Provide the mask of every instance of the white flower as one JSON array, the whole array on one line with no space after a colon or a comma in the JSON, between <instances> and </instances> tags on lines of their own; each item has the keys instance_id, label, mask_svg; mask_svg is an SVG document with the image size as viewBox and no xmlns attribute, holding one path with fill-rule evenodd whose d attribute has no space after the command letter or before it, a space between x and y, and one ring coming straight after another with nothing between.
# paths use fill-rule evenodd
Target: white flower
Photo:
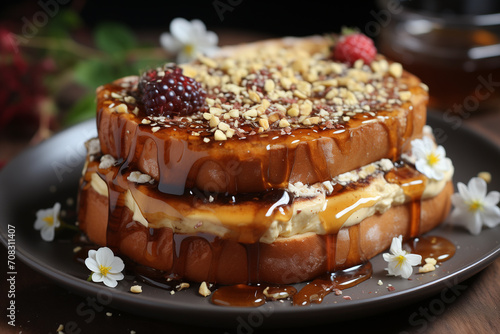
<instances>
[{"instance_id":1,"label":"white flower","mask_svg":"<svg viewBox=\"0 0 500 334\"><path fill-rule=\"evenodd\" d=\"M52 208L46 209L38 210L36 214L36 220L34 224L34 228L41 231L41 236L44 241L53 241L55 233L55 229L59 227L61 223L59 219L59 215L61 207L60 203L56 203Z\"/></svg>"},{"instance_id":2,"label":"white flower","mask_svg":"<svg viewBox=\"0 0 500 334\"><path fill-rule=\"evenodd\" d=\"M412 266L420 265L422 259L421 255L407 253L406 251L402 249L402 237L401 235L398 237L394 237L391 244L390 251L391 254L385 252L383 255L384 260L388 262L388 266L387 270L389 275L401 276L404 278L409 278L413 272Z\"/></svg>"},{"instance_id":3,"label":"white flower","mask_svg":"<svg viewBox=\"0 0 500 334\"><path fill-rule=\"evenodd\" d=\"M93 282L102 282L109 287L117 287L117 280L121 280L125 277L121 272L124 268L124 264L121 258L115 256L111 249L107 247L102 247L97 250L89 250L88 257L85 261L86 266L93 272L91 276Z\"/></svg>"},{"instance_id":4,"label":"white flower","mask_svg":"<svg viewBox=\"0 0 500 334\"><path fill-rule=\"evenodd\" d=\"M477 176L468 181L468 186L460 182L457 185L459 192L452 195L451 199L454 208L448 220L453 223L464 226L469 230L471 234L476 235L480 233L483 224L491 228L500 223L500 209L497 205L500 200L500 193L497 191L492 191L487 194L487 185L485 181Z\"/></svg>"},{"instance_id":5,"label":"white flower","mask_svg":"<svg viewBox=\"0 0 500 334\"><path fill-rule=\"evenodd\" d=\"M177 63L184 63L196 58L199 53L200 53L210 56L217 50L218 35L211 31L207 31L204 23L199 20L188 21L183 18L174 18L170 24L170 33L162 33L160 37L160 44L168 51L177 55Z\"/></svg>"},{"instance_id":6,"label":"white flower","mask_svg":"<svg viewBox=\"0 0 500 334\"><path fill-rule=\"evenodd\" d=\"M411 142L412 148L412 154L415 160L415 166L417 170L432 179L439 180L443 179L445 172L451 169L451 162L449 158L446 158L446 153L443 146L436 146L434 142L428 137L424 135L423 139L416 139Z\"/></svg>"}]
</instances>

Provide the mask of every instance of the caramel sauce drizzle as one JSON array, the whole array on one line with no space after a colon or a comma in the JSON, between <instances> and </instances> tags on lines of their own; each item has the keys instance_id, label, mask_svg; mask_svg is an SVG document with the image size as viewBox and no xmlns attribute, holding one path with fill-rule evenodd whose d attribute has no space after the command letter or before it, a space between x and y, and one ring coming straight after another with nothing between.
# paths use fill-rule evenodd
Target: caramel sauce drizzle
<instances>
[{"instance_id":1,"label":"caramel sauce drizzle","mask_svg":"<svg viewBox=\"0 0 500 334\"><path fill-rule=\"evenodd\" d=\"M103 87L98 97L97 125L99 129L100 142L109 145L102 152L120 158L118 166L105 173L97 172L109 187L109 212L107 230L107 245L115 251L119 249L121 239L139 229L147 229L147 258L153 260L160 255L159 229L151 222L149 229L125 215L125 194L128 189L142 205L141 212L148 222L157 212L164 212L168 203L173 218L187 216L193 208L212 214L223 224L232 228L226 237L240 242L245 248L247 260L247 284L221 287L213 293L212 302L218 305L243 306L258 306L275 298L270 296L293 298L293 305L305 305L321 302L330 292L349 288L371 277L372 269L370 261L349 269L344 266L352 259L365 259L361 249L359 224L351 227L348 233L341 229L353 211L362 208L372 206L375 199L367 198L356 199L336 196L349 191L338 185L328 198L326 209L318 215L326 231L324 236L325 274L312 281L299 291L290 286L265 286L260 283L260 239L274 220L287 221L293 216L292 204L295 198L286 189L297 166L308 163L312 165L312 172L305 183L321 182L354 168L341 171L325 158L323 139L330 138L343 154L353 151L355 131L365 124L381 119L390 148L380 156L366 155L367 163L384 158L396 161L409 143L409 139L419 133L410 114L413 107L407 103L391 111L377 110L376 115L364 113L351 117L349 122L336 124L335 129L317 125L296 129L283 136L280 130L272 130L262 134L247 135L243 138L235 136L222 143L214 142L204 143L202 138L211 136L210 127L198 132L198 136L191 135L189 124L172 121L155 133L151 126L140 124L146 115L140 108L137 115L109 112L106 95L124 90L117 84L110 84ZM224 239L204 234L183 235L173 232L173 269L164 273L137 266L139 275L146 281L168 288L187 273L186 255L192 242L206 242L211 252L206 281L216 283L219 259L224 245ZM412 168L402 165L385 175L387 181L401 185L411 201L411 224L408 238L418 236L420 229L420 202L426 180ZM441 257L443 261L453 256L452 247L442 240L420 238L411 245L413 251ZM138 185L127 181L128 173L146 168L156 172L157 177L153 185ZM204 164L213 164L212 170L219 175L201 189L198 185L198 178ZM90 171L97 171L97 162L89 163L88 174L82 178L82 187L87 186L90 180L86 178ZM339 250L339 234L349 239L350 248ZM154 157L147 166L140 166L146 152L153 152ZM395 117L396 111L406 110L405 124ZM207 200L213 196L214 204L225 209L215 211ZM252 156L236 159L241 152L252 152ZM246 134L256 131L248 125L244 125ZM232 224L236 216L241 220L240 226ZM238 214L236 207L245 210L246 215ZM164 283L166 275L176 280ZM270 152L271 146L280 148ZM111 138L102 138L106 132ZM245 179L250 179L254 182L250 184ZM204 148L209 148L210 156Z\"/></svg>"},{"instance_id":2,"label":"caramel sauce drizzle","mask_svg":"<svg viewBox=\"0 0 500 334\"><path fill-rule=\"evenodd\" d=\"M403 150L409 143L409 139L418 134L418 130L413 127L413 115L408 111L401 121L396 115L402 110L413 109L408 103L391 111L379 109L376 114L361 113L350 117L349 122L338 123L333 129L318 124L300 128L294 128L290 134L284 134L279 130L271 130L263 134L248 135L243 138L235 136L223 142L217 142L212 140L208 143L203 142L204 135L193 136L189 128L190 124L184 121L167 121L160 131L154 132L149 124L140 123L147 117L140 107L137 115L116 113L109 110L109 100L105 99L106 94L122 92L124 88L116 84L109 84L104 87L99 95L99 109L97 115L97 123L104 154L110 154L116 157L125 157L127 164L145 172L154 171L159 190L164 193L179 195L202 184L205 191L233 194L244 192L258 192L286 188L289 182L297 182L293 178L307 177L306 183L322 182L371 162L385 158L395 161ZM330 162L326 160L323 150L332 145L326 141L331 139L343 155L351 152L355 141L360 140L355 135L362 126L382 119L380 126L384 128L390 149L384 153L367 156L360 166L352 166L347 162ZM217 176L207 183L200 182L200 173L206 163L210 164ZM297 173L296 168L302 164L311 164L311 175L305 176ZM156 151L156 159L151 159L147 165L138 165L144 161L142 152ZM241 155L241 152L252 152L252 156ZM207 127L206 135L211 137L212 133ZM202 123L196 126L208 126ZM298 155L299 150L305 153Z\"/></svg>"},{"instance_id":3,"label":"caramel sauce drizzle","mask_svg":"<svg viewBox=\"0 0 500 334\"><path fill-rule=\"evenodd\" d=\"M212 300L216 305L247 306L258 306L272 299L263 293L266 287L269 295L281 294L293 299L293 305L306 305L320 302L331 292L351 287L371 277L371 266L369 262L347 269L343 265L350 258L364 258L359 240L359 225L351 226L348 235L352 245L345 255L340 255L337 248L340 229L354 210L372 205L374 200L369 198L353 201L339 200L338 194L348 191L337 184L324 210L319 216L327 231L324 239L327 274L321 276L309 283L300 291L288 286L260 286L259 273L260 253L258 241L273 220L289 220L292 214L291 205L295 198L286 191L273 189L282 187L292 173L298 145L290 142L302 137L317 136L321 129L314 127L310 129L301 129L293 136L282 136L277 140L285 143L284 148L275 158L286 163L287 169L280 175L269 175L271 160L260 167L269 174L265 182L266 192L258 194L238 194L238 179L231 179L227 193L202 192L194 187L193 176L207 159L206 155L189 146L187 141L176 136L168 137L180 129L174 126L162 136L152 133L150 127L127 128L127 122L120 117L106 116L100 111L98 121L111 126L111 122L118 122L119 130L111 140L115 146L114 150L127 158L117 162L119 167L98 175L107 183L109 191L109 215L107 233L107 245L116 251L123 237L137 229L146 227L134 222L123 223L125 201L124 194L128 188L136 198L145 196L154 200L148 202L148 207L140 207L142 213L146 218L165 209L159 204L167 203L181 213L192 206L199 208L206 204L207 194L215 195L215 202L229 207L233 204L245 205L250 219L244 228L236 228L229 237L237 240L244 245L247 256L247 284L222 287L214 292ZM219 259L223 245L223 239L207 235L185 236L174 233L174 258L171 272L151 277L149 272L137 274L150 283L171 289L173 283L162 283L166 276L182 279L185 274L186 264L183 260L191 242L202 239L207 242L211 250L210 264L207 281L215 283ZM412 219L408 237L415 238L420 232L420 201L425 185L425 178L408 165L400 165L385 175L386 181L401 185L406 196L411 199ZM167 162L159 169L160 181L152 185L138 185L128 182L126 178L130 171L137 170L137 163L140 159L142 150L147 143L155 148L158 160ZM454 245L435 238L430 241L426 239L416 239L411 246L413 253L422 253L432 257L438 257L438 261L444 261L454 255ZM337 134L333 138L343 153L351 149L350 130L371 118L364 115L351 121L350 128L328 130ZM412 123L408 121L404 132L390 137L391 148L386 156L394 160L400 155L404 142L414 131ZM148 255L152 260L159 255L156 228L152 224L148 234ZM324 156L317 139L307 143L308 159ZM329 178L327 160L315 164L317 179ZM384 124L388 134L397 133L392 129L400 127L388 115ZM129 135L135 138L129 146L121 139ZM224 216L217 217L222 221L236 216L231 212ZM97 170L97 162L89 164L89 171ZM82 187L91 181L83 177ZM249 144L254 140L262 140L262 138L249 138Z\"/></svg>"},{"instance_id":4,"label":"caramel sauce drizzle","mask_svg":"<svg viewBox=\"0 0 500 334\"><path fill-rule=\"evenodd\" d=\"M250 307L255 307L260 306L266 303L266 301L273 301L279 299L283 299L292 297L297 293L297 289L292 286L282 285L284 286L254 285L238 284L236 285L219 287L213 294L211 298L212 303L223 306Z\"/></svg>"},{"instance_id":5,"label":"caramel sauce drizzle","mask_svg":"<svg viewBox=\"0 0 500 334\"><path fill-rule=\"evenodd\" d=\"M427 182L425 176L414 169L406 165L402 165L388 172L385 177L388 182L397 184L401 186L406 196L410 198L411 212L411 217L409 237L414 238L420 234L421 208L421 198Z\"/></svg>"},{"instance_id":6,"label":"caramel sauce drizzle","mask_svg":"<svg viewBox=\"0 0 500 334\"><path fill-rule=\"evenodd\" d=\"M410 249L410 253L418 254L422 256L422 265L425 264L425 258L434 258L438 262L443 262L449 260L456 253L456 248L454 244L450 241L445 238L438 236L419 236L421 237L414 238L406 242L405 246Z\"/></svg>"},{"instance_id":7,"label":"caramel sauce drizzle","mask_svg":"<svg viewBox=\"0 0 500 334\"><path fill-rule=\"evenodd\" d=\"M337 290L343 290L357 285L370 278L372 274L372 266L370 262L366 262L366 263L346 269L323 275L309 283L293 296L293 305L304 306L314 303L318 304L322 302L325 296Z\"/></svg>"},{"instance_id":8,"label":"caramel sauce drizzle","mask_svg":"<svg viewBox=\"0 0 500 334\"><path fill-rule=\"evenodd\" d=\"M337 289L343 289L360 283L369 277L371 265L367 261L364 265L349 269L342 265L352 258L364 258L360 244L359 225L351 226L348 233L350 248L339 253L337 248L340 227L350 215L347 210L343 215L334 214L340 208L352 207L353 209L371 205L370 200L363 203L339 203L335 201L336 195L350 190L336 185L321 219L333 226L338 226L324 237L326 264L325 271L329 273L308 284L304 289L294 294L294 305L304 305L321 302L326 295ZM255 211L253 221L254 226L245 228L251 237L246 237L251 242L242 242L245 237L238 236L245 248L247 256L247 280L249 288L229 287L221 289L216 298L219 305L237 305L236 301L227 300L232 293L247 295L240 303L249 306L265 302L267 298L262 298L263 289L260 285L259 272L260 254L258 241L273 219L282 215L284 220L290 218L293 197L287 191L268 192L264 198L259 198L248 195L231 196L231 202L242 204L246 202L263 209ZM105 173L98 173L108 185L109 193L109 217L107 233L107 245L116 251L123 237L139 229L146 229L143 225L134 222L124 223L123 214L125 189L129 189L135 196L146 196L157 201L148 200L148 208L140 208L145 217L165 208L157 206L167 202L174 207L183 203L196 206L203 202L203 198L197 198L190 193L179 196L158 192L154 185L138 185L127 181L126 177L129 170L128 162L124 160L118 168L111 168ZM182 278L185 274L185 254L191 242L201 239L208 243L211 250L210 265L207 277L208 282L216 283L217 264L223 245L223 238L206 235L184 235L174 233L174 253L173 266L169 276ZM412 199L412 218L410 238L419 230L419 210L420 198L425 187L425 179L411 167L397 164L396 168L385 175L388 182L396 183L402 186L406 195ZM439 249L446 249L446 255L438 261L451 257L453 245L446 246L443 240L437 243L427 241L424 246L425 239L417 239L421 241L412 245L412 253L425 253L422 249L430 249L428 256L435 256ZM148 228L148 256L152 259L158 256L158 246L156 228ZM89 163L87 176L91 171L97 171L97 161ZM219 195L216 200L218 204L228 201L227 197ZM84 176L82 186L86 185L90 180ZM334 225L331 221L338 221Z\"/></svg>"}]
</instances>

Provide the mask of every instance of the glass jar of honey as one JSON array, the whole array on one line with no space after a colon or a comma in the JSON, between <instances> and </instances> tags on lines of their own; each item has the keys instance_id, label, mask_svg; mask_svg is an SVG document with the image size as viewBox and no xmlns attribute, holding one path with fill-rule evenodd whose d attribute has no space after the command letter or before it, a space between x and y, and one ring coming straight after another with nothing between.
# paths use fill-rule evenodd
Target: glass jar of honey
<instances>
[{"instance_id":1,"label":"glass jar of honey","mask_svg":"<svg viewBox=\"0 0 500 334\"><path fill-rule=\"evenodd\" d=\"M387 23L377 39L379 50L389 58L402 64L409 71L420 77L429 87L430 107L459 114L465 116L478 111L500 106L500 2L489 0L436 1L415 0L411 1L400 1L400 8L386 19ZM387 1L381 1L382 6Z\"/></svg>"}]
</instances>

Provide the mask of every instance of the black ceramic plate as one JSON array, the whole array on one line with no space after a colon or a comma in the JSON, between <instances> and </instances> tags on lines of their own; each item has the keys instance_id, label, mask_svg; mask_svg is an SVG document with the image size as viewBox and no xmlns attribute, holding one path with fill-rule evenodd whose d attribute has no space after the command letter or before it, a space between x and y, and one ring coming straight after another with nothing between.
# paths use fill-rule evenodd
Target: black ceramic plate
<instances>
[{"instance_id":1,"label":"black ceramic plate","mask_svg":"<svg viewBox=\"0 0 500 334\"><path fill-rule=\"evenodd\" d=\"M202 323L213 325L223 324L227 325L264 326L292 326L346 320L350 318L369 315L423 299L453 286L482 270L500 254L500 227L483 230L479 236L473 236L463 229L443 225L430 233L452 240L457 246L457 254L430 274L414 274L411 281L386 276L386 264L380 255L371 260L374 269L372 278L343 292L353 300L347 300L332 294L327 296L323 303L304 307L294 307L288 302L272 302L258 308L235 308L212 305L209 300L198 295L196 287L171 295L168 291L143 284L143 294L136 295L128 292L134 277L127 277L114 289L86 281L89 272L85 266L74 260L72 238L62 236L50 243L42 241L38 232L32 229L37 209L50 207L58 200L68 212L74 211L78 185L85 153L83 141L96 135L95 120L77 125L26 151L15 159L0 172L0 236L3 243L7 243L7 225L15 226L16 250L17 258L65 287L83 295L93 296L103 304L140 315L179 322L192 323L193 314ZM488 190L500 190L500 177L494 173L500 170L500 149L476 133L456 123L447 123L440 114L430 114L429 123L434 129L439 143L445 146L448 156L453 160L456 170L455 181L466 182L480 171L490 171L494 175ZM395 291L387 291L388 283L394 287ZM376 284L381 279L384 285Z\"/></svg>"}]
</instances>

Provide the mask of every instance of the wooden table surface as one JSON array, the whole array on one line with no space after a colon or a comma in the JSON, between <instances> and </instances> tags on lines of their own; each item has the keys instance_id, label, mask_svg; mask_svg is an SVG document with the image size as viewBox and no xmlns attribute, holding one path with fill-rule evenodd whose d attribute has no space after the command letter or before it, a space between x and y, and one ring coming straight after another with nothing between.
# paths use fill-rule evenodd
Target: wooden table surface
<instances>
[{"instance_id":1,"label":"wooden table surface","mask_svg":"<svg viewBox=\"0 0 500 334\"><path fill-rule=\"evenodd\" d=\"M0 333L56 333L60 324L65 325L64 333L139 333L154 333L158 332L173 333L301 333L307 330L315 332L376 333L498 333L500 329L500 257L479 273L461 283L456 298L437 312L432 309L433 302L443 297L439 294L410 305L388 312L369 317L360 315L360 319L321 326L310 325L306 328L290 328L275 330L266 329L238 330L234 328L223 329L203 328L202 324L197 324L195 313L193 317L193 327L141 317L99 305L92 306L92 301L75 294L21 263L17 263L16 292L16 305L18 312L16 318L16 327L7 325L6 308L6 263L2 264L0 306L1 312ZM500 107L496 110L475 114L465 120L464 124L480 131L500 147ZM23 146L17 142L6 143L5 139L0 145L0 151L4 155L15 155ZM7 259L7 250L0 246L0 259ZM93 310L91 322L88 316L81 316L81 312Z\"/></svg>"}]
</instances>

